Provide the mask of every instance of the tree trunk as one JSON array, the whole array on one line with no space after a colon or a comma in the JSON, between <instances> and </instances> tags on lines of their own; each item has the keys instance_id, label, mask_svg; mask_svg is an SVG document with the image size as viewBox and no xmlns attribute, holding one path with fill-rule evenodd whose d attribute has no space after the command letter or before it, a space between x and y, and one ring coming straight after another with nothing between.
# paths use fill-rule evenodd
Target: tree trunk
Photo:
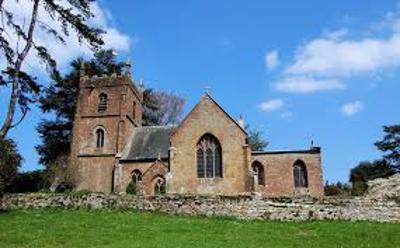
<instances>
[{"instance_id":1,"label":"tree trunk","mask_svg":"<svg viewBox=\"0 0 400 248\"><path fill-rule=\"evenodd\" d=\"M29 28L28 30L26 43L24 48L20 54L18 54L16 62L14 67L15 73L12 78L12 88L10 100L6 117L4 122L0 130L0 138L4 138L13 125L12 123L14 118L17 102L20 95L19 73L21 69L23 63L32 45L33 41L33 35L37 19L39 3L40 0L35 0L34 2L31 19ZM4 0L0 0L1 5Z\"/></svg>"}]
</instances>

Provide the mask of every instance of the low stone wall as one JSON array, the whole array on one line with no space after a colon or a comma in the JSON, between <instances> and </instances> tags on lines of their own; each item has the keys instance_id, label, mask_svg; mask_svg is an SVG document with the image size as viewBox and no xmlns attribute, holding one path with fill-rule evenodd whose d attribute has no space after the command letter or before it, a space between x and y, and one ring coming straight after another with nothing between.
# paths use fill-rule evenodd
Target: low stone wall
<instances>
[{"instance_id":1,"label":"low stone wall","mask_svg":"<svg viewBox=\"0 0 400 248\"><path fill-rule=\"evenodd\" d=\"M91 209L131 209L143 211L157 211L172 214L177 214L211 216L225 216L248 219L292 220L296 221L311 220L365 220L383 222L400 222L400 202L395 200L384 201L380 200L363 198L341 199L326 198L320 199L299 199L285 198L267 199L256 196L193 196L171 195L160 197L147 198L125 195L127 196L98 194L59 194L34 193L30 194L20 194L6 195L2 200L1 209L51 208L74 209L84 208Z\"/></svg>"}]
</instances>

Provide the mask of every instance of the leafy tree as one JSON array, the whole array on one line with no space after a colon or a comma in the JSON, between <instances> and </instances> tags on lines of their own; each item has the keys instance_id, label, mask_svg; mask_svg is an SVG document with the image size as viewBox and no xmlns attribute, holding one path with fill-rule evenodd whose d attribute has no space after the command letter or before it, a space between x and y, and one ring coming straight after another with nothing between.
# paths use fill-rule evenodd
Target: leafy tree
<instances>
[{"instance_id":1,"label":"leafy tree","mask_svg":"<svg viewBox=\"0 0 400 248\"><path fill-rule=\"evenodd\" d=\"M351 187L349 184L345 183L338 182L335 184L331 184L328 182L326 182L324 188L324 192L326 196L349 196L351 193Z\"/></svg>"},{"instance_id":2,"label":"leafy tree","mask_svg":"<svg viewBox=\"0 0 400 248\"><path fill-rule=\"evenodd\" d=\"M269 142L263 139L263 131L256 129L251 128L249 125L245 125L247 126L245 128L248 133L248 143L252 151L263 151L268 146Z\"/></svg>"},{"instance_id":3,"label":"leafy tree","mask_svg":"<svg viewBox=\"0 0 400 248\"><path fill-rule=\"evenodd\" d=\"M352 194L357 196L362 195L365 193L368 187L367 183L369 180L373 180L379 178L385 178L390 176L394 174L395 172L385 160L376 160L378 161L371 162L367 161L361 162L355 167L350 171L350 181L352 184Z\"/></svg>"},{"instance_id":4,"label":"leafy tree","mask_svg":"<svg viewBox=\"0 0 400 248\"><path fill-rule=\"evenodd\" d=\"M10 129L18 125L29 110L29 105L37 100L36 98L41 88L40 82L28 72L23 70L23 65L29 53L34 50L38 59L42 61L46 66L48 72L51 77L57 79L59 75L56 62L45 47L37 43L36 36L38 29L44 31L47 35L49 39L54 39L59 42L65 43L65 37L70 35L71 32L77 34L79 41L84 41L94 50L98 49L103 43L101 36L101 30L91 27L88 23L88 19L93 17L90 7L91 0L68 0L64 1L48 0L32 0L31 15L29 18L27 28L14 17L15 13L11 13L3 4L6 1L19 1L17 0L0 0L0 51L1 49L0 58L6 62L6 68L0 68L0 86L7 86L11 85L11 92L7 112L0 128L0 137L4 138ZM48 25L41 20L40 11L45 11L55 23L59 23L58 27ZM9 33L15 34L19 44L22 44L22 48L16 47L12 43ZM14 124L15 114L18 105L22 114L22 118Z\"/></svg>"},{"instance_id":5,"label":"leafy tree","mask_svg":"<svg viewBox=\"0 0 400 248\"><path fill-rule=\"evenodd\" d=\"M0 138L0 192L0 196L5 192L9 192L17 175L17 171L21 164L22 158L20 154L18 153L15 142L10 139L6 139Z\"/></svg>"},{"instance_id":6,"label":"leafy tree","mask_svg":"<svg viewBox=\"0 0 400 248\"><path fill-rule=\"evenodd\" d=\"M18 173L15 180L14 186L12 191L17 193L34 192L40 191L40 190L48 188L48 185L45 171L41 170L37 170L33 171Z\"/></svg>"},{"instance_id":7,"label":"leafy tree","mask_svg":"<svg viewBox=\"0 0 400 248\"><path fill-rule=\"evenodd\" d=\"M400 125L393 125L391 126L385 126L383 127L384 131L386 134L383 139L383 140L376 142L375 145L379 150L385 153L384 158L388 165L392 168L397 172L400 172Z\"/></svg>"},{"instance_id":8,"label":"leafy tree","mask_svg":"<svg viewBox=\"0 0 400 248\"><path fill-rule=\"evenodd\" d=\"M181 120L183 115L183 110L185 103L185 99L182 97L176 94L160 91L156 91L152 89L148 89L144 91L144 96L143 105L144 109L143 118L143 126L155 126L174 125L178 124Z\"/></svg>"},{"instance_id":9,"label":"leafy tree","mask_svg":"<svg viewBox=\"0 0 400 248\"><path fill-rule=\"evenodd\" d=\"M72 129L76 105L79 93L79 84L80 70L84 68L85 75L91 76L105 74L110 74L114 72L122 73L123 63L118 63L112 50L102 50L94 54L94 59L86 61L81 59L77 59L71 62L71 70L67 75L58 77L49 88L45 90L39 101L42 112L54 114L55 118L41 120L37 128L39 134L42 141L36 148L40 156L39 162L47 167L55 163L58 158L69 155L70 149L70 145L72 138Z\"/></svg>"}]
</instances>

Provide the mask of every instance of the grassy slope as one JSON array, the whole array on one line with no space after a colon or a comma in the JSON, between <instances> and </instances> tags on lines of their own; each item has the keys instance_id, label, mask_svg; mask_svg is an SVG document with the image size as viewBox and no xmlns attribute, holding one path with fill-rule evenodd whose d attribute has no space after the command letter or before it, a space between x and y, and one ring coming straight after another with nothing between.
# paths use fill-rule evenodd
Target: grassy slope
<instances>
[{"instance_id":1,"label":"grassy slope","mask_svg":"<svg viewBox=\"0 0 400 248\"><path fill-rule=\"evenodd\" d=\"M362 222L346 222L336 221L295 223L291 222L256 221L245 221L230 219L216 219L170 216L157 214L114 211L93 211L81 210L73 211L51 210L19 210L21 211L0 212L0 247L172 247L176 248L181 247L287 247L400 247L400 224L385 224Z\"/></svg>"}]
</instances>

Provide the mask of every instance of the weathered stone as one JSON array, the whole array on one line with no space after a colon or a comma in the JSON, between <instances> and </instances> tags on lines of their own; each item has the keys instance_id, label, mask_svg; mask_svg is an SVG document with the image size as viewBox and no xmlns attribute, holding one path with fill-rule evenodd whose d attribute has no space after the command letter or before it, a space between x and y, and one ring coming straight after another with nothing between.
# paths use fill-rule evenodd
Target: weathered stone
<instances>
[{"instance_id":1,"label":"weathered stone","mask_svg":"<svg viewBox=\"0 0 400 248\"><path fill-rule=\"evenodd\" d=\"M400 202L400 173L392 176L388 178L381 178L377 179L367 182L368 186L368 190L367 197L373 199L396 199Z\"/></svg>"},{"instance_id":2,"label":"weathered stone","mask_svg":"<svg viewBox=\"0 0 400 248\"><path fill-rule=\"evenodd\" d=\"M339 199L335 198L313 199L294 198L288 201L277 198L265 198L261 199L246 195L233 197L217 196L198 196L170 195L144 198L140 196L96 194L54 194L33 193L29 194L13 194L4 196L1 203L1 209L53 208L70 209L127 209L149 211L158 211L171 214L178 214L204 216L226 216L244 219L261 219L293 221L316 220L349 220L354 221L363 220L383 222L400 222L400 203L393 200L380 200L364 198Z\"/></svg>"}]
</instances>

